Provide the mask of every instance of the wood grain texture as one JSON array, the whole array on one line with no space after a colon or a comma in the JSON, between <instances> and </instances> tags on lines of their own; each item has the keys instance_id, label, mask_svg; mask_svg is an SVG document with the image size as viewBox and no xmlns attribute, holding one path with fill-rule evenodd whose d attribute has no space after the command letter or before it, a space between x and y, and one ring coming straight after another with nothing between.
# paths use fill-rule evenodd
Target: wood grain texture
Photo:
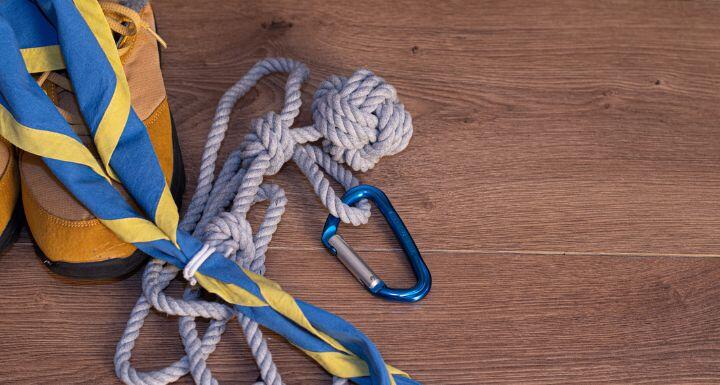
<instances>
[{"instance_id":1,"label":"wood grain texture","mask_svg":"<svg viewBox=\"0 0 720 385\"><path fill-rule=\"evenodd\" d=\"M368 67L395 86L414 119L416 133L407 151L384 160L361 179L384 188L405 220L434 273L434 288L427 300L413 306L390 304L370 297L320 245L318 235L326 215L297 169L290 165L272 179L288 193L289 208L268 253L268 274L292 293L332 311L355 323L379 345L387 359L425 384L530 383L719 383L720 379L720 205L720 26L720 7L713 1L556 1L400 2L183 1L157 0L155 6L160 33L171 45L163 54L164 75L191 181L197 174L198 161L217 99L259 59L268 56L288 56L307 63L313 74L304 91L306 107L299 121L308 124L311 93L330 74L350 75L358 67ZM28 239L24 237L0 258L0 280L6 288L0 300L0 383L114 384L113 349L140 289L139 273L124 281L91 283L68 280L50 274L34 256ZM412 278L384 224L376 217L367 227L343 230L346 237L391 282L408 283ZM272 76L240 101L234 114L225 154L245 136L250 119L281 104L283 78ZM249 383L258 377L238 327L232 327L210 362L223 383ZM182 352L173 318L152 317L137 349L145 369L172 362ZM268 333L273 354L288 384L330 383L326 374L276 336Z\"/></svg>"}]
</instances>

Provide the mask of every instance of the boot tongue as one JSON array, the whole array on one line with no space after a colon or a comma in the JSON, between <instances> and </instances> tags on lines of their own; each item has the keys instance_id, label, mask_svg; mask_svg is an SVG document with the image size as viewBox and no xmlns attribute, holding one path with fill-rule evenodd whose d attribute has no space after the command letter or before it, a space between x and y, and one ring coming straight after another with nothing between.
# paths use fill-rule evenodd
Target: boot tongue
<instances>
[{"instance_id":1,"label":"boot tongue","mask_svg":"<svg viewBox=\"0 0 720 385\"><path fill-rule=\"evenodd\" d=\"M67 114L63 114L70 125L71 129L77 134L85 146L89 148L96 158L99 158L99 155L96 151L94 143L90 131L81 114L75 96L69 91L60 89L57 94L56 105L63 110L67 112Z\"/></svg>"}]
</instances>

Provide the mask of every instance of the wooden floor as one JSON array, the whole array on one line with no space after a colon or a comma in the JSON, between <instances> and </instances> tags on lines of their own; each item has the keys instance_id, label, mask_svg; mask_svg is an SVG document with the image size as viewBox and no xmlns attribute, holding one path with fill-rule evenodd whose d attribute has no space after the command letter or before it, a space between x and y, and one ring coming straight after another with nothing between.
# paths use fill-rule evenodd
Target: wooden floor
<instances>
[{"instance_id":1,"label":"wooden floor","mask_svg":"<svg viewBox=\"0 0 720 385\"><path fill-rule=\"evenodd\" d=\"M313 74L304 91L307 102L320 81L331 74L349 75L360 66L370 68L394 85L414 119L415 135L406 151L385 160L361 179L385 189L408 226L433 272L434 284L430 297L415 305L392 304L370 297L318 241L326 214L295 167L287 167L273 179L287 191L290 206L268 253L268 275L298 297L324 307L355 323L378 344L388 361L425 384L532 383L720 383L720 77L720 7L712 1L500 1L437 3L377 1L361 5L284 1L156 1L159 32L170 43L163 55L164 75L190 178L195 178L205 136L218 98L257 60L267 56L287 56L307 63ZM112 362L115 345L140 288L139 274L121 282L79 283L50 274L35 257L26 235L0 258L0 281L5 288L0 298L0 383L116 384ZM408 283L413 278L385 225L377 215L370 225L342 231L389 282ZM238 327L232 326L210 363L223 384L248 384L258 377ZM138 348L139 366L148 369L172 362L182 352L174 318L153 317ZM280 105L282 78L273 76L242 100L233 117L228 149L241 141L251 118ZM278 337L268 333L273 354L287 384L329 383L328 375ZM309 102L300 121L309 123Z\"/></svg>"}]
</instances>

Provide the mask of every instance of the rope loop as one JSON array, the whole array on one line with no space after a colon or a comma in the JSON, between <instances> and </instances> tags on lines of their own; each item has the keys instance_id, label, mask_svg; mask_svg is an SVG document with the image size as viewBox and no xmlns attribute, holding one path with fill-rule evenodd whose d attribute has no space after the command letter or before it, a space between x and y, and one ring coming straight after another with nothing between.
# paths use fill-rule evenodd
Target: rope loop
<instances>
[{"instance_id":1,"label":"rope loop","mask_svg":"<svg viewBox=\"0 0 720 385\"><path fill-rule=\"evenodd\" d=\"M230 212L224 212L212 219L205 229L205 235L203 238L207 244L216 247L218 251L227 257L233 257L240 252L244 253L241 259L253 260L255 248L252 232L252 228L246 218L235 215Z\"/></svg>"},{"instance_id":2,"label":"rope loop","mask_svg":"<svg viewBox=\"0 0 720 385\"><path fill-rule=\"evenodd\" d=\"M191 286L195 286L198 283L194 276L200 267L216 250L215 248L211 247L206 244L204 244L200 250L189 260L183 271L183 277L189 282Z\"/></svg>"}]
</instances>

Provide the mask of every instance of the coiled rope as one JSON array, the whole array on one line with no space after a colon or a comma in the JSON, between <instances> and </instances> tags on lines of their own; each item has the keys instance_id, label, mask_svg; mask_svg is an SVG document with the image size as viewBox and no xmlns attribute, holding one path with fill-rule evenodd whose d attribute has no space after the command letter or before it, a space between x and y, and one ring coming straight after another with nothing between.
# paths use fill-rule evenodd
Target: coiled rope
<instances>
[{"instance_id":1,"label":"coiled rope","mask_svg":"<svg viewBox=\"0 0 720 385\"><path fill-rule=\"evenodd\" d=\"M359 70L348 78L334 76L323 82L315 93L312 104L313 124L307 127L291 128L301 106L301 87L310 74L305 64L286 58L268 58L259 62L220 98L203 154L196 190L180 226L243 267L259 274L265 273L265 253L284 212L287 200L283 189L277 185L263 182L264 177L276 174L291 158L307 178L323 205L343 222L357 225L366 223L370 214L370 203L362 201L355 208L344 204L331 186L327 176L333 177L346 190L360 183L341 163L345 163L357 171L368 171L384 156L401 152L407 145L413 133L411 116L399 101L394 88L368 70ZM230 320L236 316L259 369L261 380L254 385L283 385L282 380L258 324L224 304L201 300L199 290L191 285L186 288L182 298L173 298L164 292L180 269L155 258L147 266L143 276L143 291L131 313L124 332L117 346L115 357L116 374L125 384L160 385L171 383L190 373L197 385L218 384L207 365L207 359L215 349ZM275 73L288 73L283 108L279 114L271 111L251 122L251 131L237 149L229 155L216 179L215 172L218 153L228 127L230 114L238 99L244 95L263 77ZM179 330L186 355L167 367L148 372L137 371L130 362L133 348L151 308L168 315L179 316ZM268 202L262 222L254 235L246 215L254 204ZM199 317L211 320L201 338L195 320ZM348 384L346 379L333 378L334 385ZM322 148L309 144L322 139Z\"/></svg>"}]
</instances>

